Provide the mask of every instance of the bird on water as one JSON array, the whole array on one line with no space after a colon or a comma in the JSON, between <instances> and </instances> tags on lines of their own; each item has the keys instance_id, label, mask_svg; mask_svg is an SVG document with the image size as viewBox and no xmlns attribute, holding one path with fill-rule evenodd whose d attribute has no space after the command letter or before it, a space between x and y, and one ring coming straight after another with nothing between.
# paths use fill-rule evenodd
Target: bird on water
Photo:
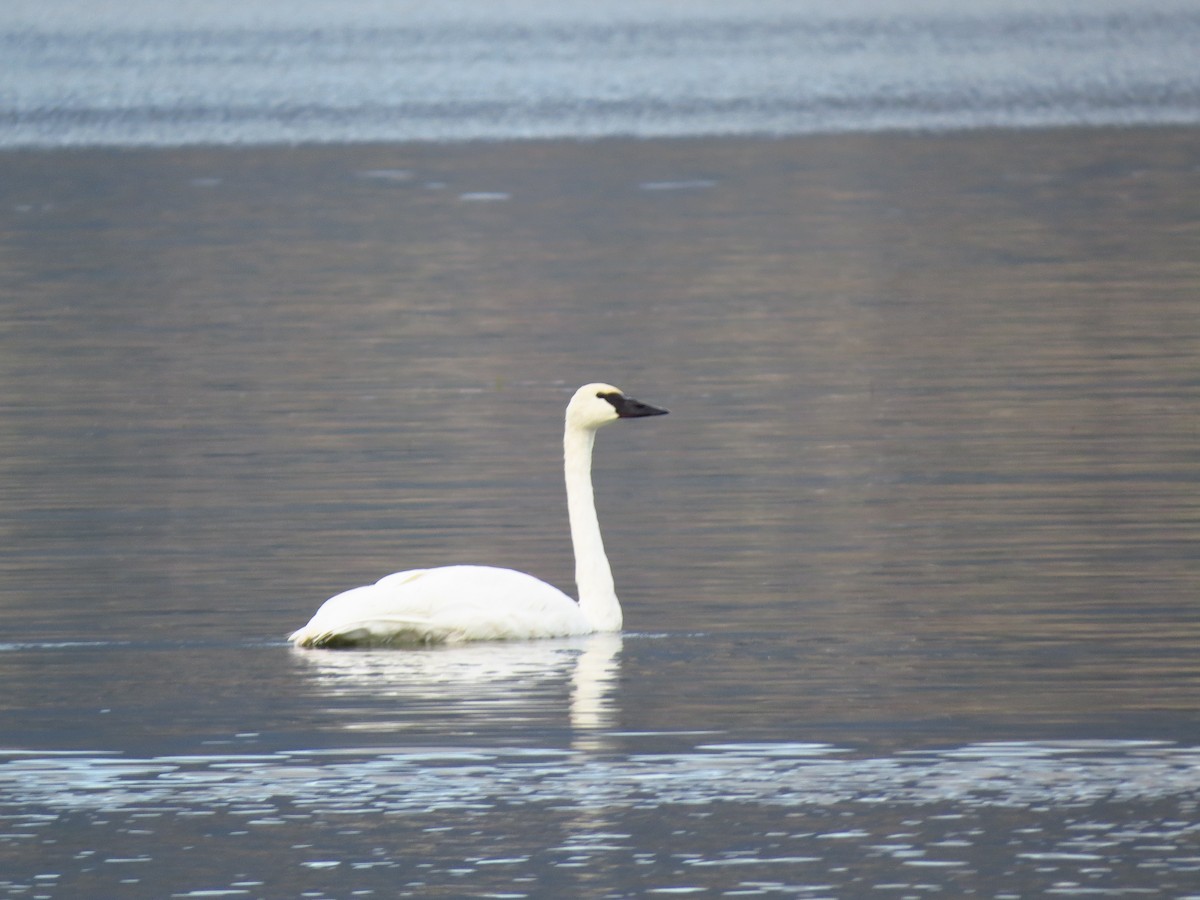
<instances>
[{"instance_id":1,"label":"bird on water","mask_svg":"<svg viewBox=\"0 0 1200 900\"><path fill-rule=\"evenodd\" d=\"M327 600L305 626L288 637L298 647L378 646L490 640L546 638L620 631L623 619L596 514L591 473L593 446L597 429L617 420L662 415L668 411L633 399L611 384L591 383L577 389L566 409L564 436L564 466L570 531L574 553L578 602L548 583L520 571L490 566L460 565L396 572L371 585L350 589Z\"/></svg>"}]
</instances>

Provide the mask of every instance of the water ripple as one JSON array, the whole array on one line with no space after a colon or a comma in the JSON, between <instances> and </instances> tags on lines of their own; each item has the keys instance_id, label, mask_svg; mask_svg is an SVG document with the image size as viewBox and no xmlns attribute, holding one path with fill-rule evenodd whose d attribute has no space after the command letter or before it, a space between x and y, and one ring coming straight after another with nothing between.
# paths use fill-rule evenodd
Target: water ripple
<instances>
[{"instance_id":1,"label":"water ripple","mask_svg":"<svg viewBox=\"0 0 1200 900\"><path fill-rule=\"evenodd\" d=\"M726 896L885 896L964 895L1001 878L1013 897L1050 894L1179 897L1200 871L1200 748L1148 741L989 743L867 757L828 744L712 743L684 752L617 755L576 750L456 746L140 757L86 753L7 751L0 755L0 857L21 873L0 886L27 893L51 883L149 897L169 882L172 896L262 895L250 860L270 860L271 871L292 871L311 897L345 896L347 889L390 896L462 896L468 884L477 896L524 896L521 886L537 884L554 896L578 896L582 884L608 872L640 895L700 893ZM191 851L203 845L230 860L216 869ZM75 848L68 864L60 848Z\"/></svg>"},{"instance_id":2,"label":"water ripple","mask_svg":"<svg viewBox=\"0 0 1200 900\"><path fill-rule=\"evenodd\" d=\"M779 807L828 806L842 803L1024 808L1046 805L1072 806L1102 801L1150 801L1173 797L1200 800L1200 749L1161 742L987 743L934 752L906 752L887 757L853 758L848 751L822 744L712 744L688 752L607 758L567 750L453 747L385 750L289 751L264 754L130 758L124 756L7 751L0 766L0 804L114 811L146 808L239 807L267 796L327 812L370 809L392 813L547 803L598 809L742 802Z\"/></svg>"}]
</instances>

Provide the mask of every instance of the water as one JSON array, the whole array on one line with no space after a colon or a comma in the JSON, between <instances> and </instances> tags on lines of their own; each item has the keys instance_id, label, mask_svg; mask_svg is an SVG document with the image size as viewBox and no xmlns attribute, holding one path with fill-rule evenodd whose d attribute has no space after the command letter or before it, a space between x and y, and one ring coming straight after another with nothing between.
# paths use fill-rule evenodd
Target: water
<instances>
[{"instance_id":1,"label":"water","mask_svg":"<svg viewBox=\"0 0 1200 900\"><path fill-rule=\"evenodd\" d=\"M100 4L78 0L8 0L0 11L0 49L6 68L0 99L0 146L139 145L499 139L565 137L791 134L892 129L955 129L1000 126L1195 124L1200 120L1200 79L1194 59L1200 40L1200 12L1190 0L1039 0L987 0L970 4L875 0L709 0L684 4L609 2L588 4L463 0L415 6L366 0L343 2L238 3L226 0Z\"/></svg>"},{"instance_id":2,"label":"water","mask_svg":"<svg viewBox=\"0 0 1200 900\"><path fill-rule=\"evenodd\" d=\"M0 544L0 895L11 897L1195 896L1200 863L1198 468L1197 157L1193 130L1150 130L744 140L8 153L0 197L3 540ZM628 625L624 636L399 652L296 652L281 639L331 593L402 567L467 561L518 566L569 588L571 567L558 460L561 410L576 384L609 379L673 414L606 429L597 447L596 493Z\"/></svg>"},{"instance_id":3,"label":"water","mask_svg":"<svg viewBox=\"0 0 1200 900\"><path fill-rule=\"evenodd\" d=\"M1200 878L1200 621L1198 202L1195 128L977 130L989 126L1197 124L1199 20L1191 3L887 3L447 4L419 12L390 3L8 3L0 11L5 77L0 93L0 475L0 897L1196 897ZM558 459L562 408L575 385L599 378L672 410L671 417L610 427L597 446L596 494L628 626L623 636L393 652L294 651L282 639L332 593L406 566L469 562L517 566L570 589L572 572ZM860 134L753 140L730 135ZM898 136L892 128L962 132Z\"/></svg>"}]
</instances>

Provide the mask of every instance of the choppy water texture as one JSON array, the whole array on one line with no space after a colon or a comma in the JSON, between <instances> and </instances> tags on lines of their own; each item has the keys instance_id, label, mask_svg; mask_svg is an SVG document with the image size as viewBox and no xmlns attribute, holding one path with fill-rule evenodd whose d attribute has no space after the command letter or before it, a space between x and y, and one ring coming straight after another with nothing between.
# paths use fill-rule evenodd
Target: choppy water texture
<instances>
[{"instance_id":1,"label":"choppy water texture","mask_svg":"<svg viewBox=\"0 0 1200 900\"><path fill-rule=\"evenodd\" d=\"M20 861L25 878L7 882L13 896L150 896L147 887L181 896L544 896L921 896L952 892L993 896L1185 896L1200 872L1200 826L1195 819L1197 752L1137 743L975 745L953 751L860 759L821 745L757 744L701 745L685 753L638 751L647 736L615 736L624 753L466 747L127 758L73 755L5 760L0 787L31 811L11 817L5 841L26 846L69 843L75 853L67 874L35 850Z\"/></svg>"},{"instance_id":2,"label":"choppy water texture","mask_svg":"<svg viewBox=\"0 0 1200 900\"><path fill-rule=\"evenodd\" d=\"M0 484L0 746L0 897L552 897L719 896L864 897L1196 896L1200 873L1198 413L1200 229L1195 131L1169 129L744 140L6 153L0 192ZM629 630L622 637L395 652L294 651L281 639L333 592L407 566L465 562L515 565L568 588L572 576L559 462L561 409L578 383L610 379L673 414L614 426L599 435L596 494Z\"/></svg>"},{"instance_id":3,"label":"choppy water texture","mask_svg":"<svg viewBox=\"0 0 1200 900\"><path fill-rule=\"evenodd\" d=\"M1200 120L1200 77L1194 55L1200 40L1200 13L1193 2L1089 0L947 2L736 0L678 3L453 2L421 5L353 0L342 2L237 3L232 0L107 4L66 0L9 0L0 11L0 50L7 74L0 95L0 146L322 142L628 136L785 134L892 129L955 129L991 126L1193 124Z\"/></svg>"}]
</instances>

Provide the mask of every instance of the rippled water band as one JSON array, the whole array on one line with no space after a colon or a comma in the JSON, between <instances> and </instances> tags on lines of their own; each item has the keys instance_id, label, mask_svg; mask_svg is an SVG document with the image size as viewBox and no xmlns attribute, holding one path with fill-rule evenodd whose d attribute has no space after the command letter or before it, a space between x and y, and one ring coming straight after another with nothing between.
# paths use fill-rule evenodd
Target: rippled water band
<instances>
[{"instance_id":1,"label":"rippled water band","mask_svg":"<svg viewBox=\"0 0 1200 900\"><path fill-rule=\"evenodd\" d=\"M261 755L169 756L140 759L96 754L7 752L0 768L0 806L40 804L53 809L125 810L148 805L185 808L235 805L267 796L327 811L355 809L396 813L534 803L566 803L585 808L621 808L736 801L783 807L844 803L913 805L951 803L965 808L1084 804L1097 801L1200 800L1200 749L1153 742L1039 743L982 743L940 752L909 752L881 758L854 758L833 746L814 744L712 744L687 753L635 755L612 759L573 751L457 748L280 752Z\"/></svg>"}]
</instances>

